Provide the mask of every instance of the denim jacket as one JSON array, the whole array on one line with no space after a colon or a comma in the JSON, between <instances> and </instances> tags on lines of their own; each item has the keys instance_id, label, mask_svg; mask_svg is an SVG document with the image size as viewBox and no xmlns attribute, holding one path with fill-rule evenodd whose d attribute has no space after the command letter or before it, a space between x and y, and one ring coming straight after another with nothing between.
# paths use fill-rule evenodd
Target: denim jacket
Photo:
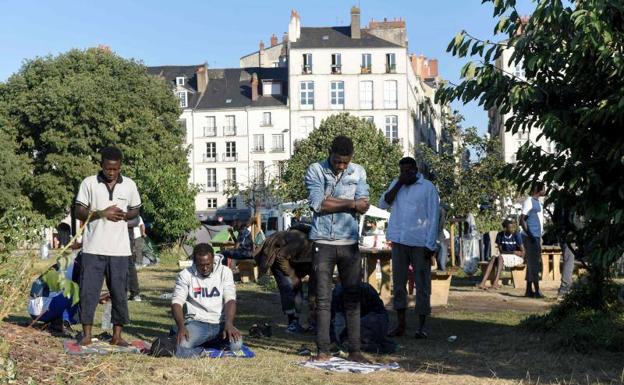
<instances>
[{"instance_id":1,"label":"denim jacket","mask_svg":"<svg viewBox=\"0 0 624 385\"><path fill-rule=\"evenodd\" d=\"M351 162L340 178L335 175L328 160L309 165L305 178L305 183L308 194L309 205L314 214L310 236L310 240L358 240L358 222L354 212L322 213L321 208L322 202L329 196L340 199L356 200L369 197L369 187L366 181L366 173L363 167Z\"/></svg>"}]
</instances>

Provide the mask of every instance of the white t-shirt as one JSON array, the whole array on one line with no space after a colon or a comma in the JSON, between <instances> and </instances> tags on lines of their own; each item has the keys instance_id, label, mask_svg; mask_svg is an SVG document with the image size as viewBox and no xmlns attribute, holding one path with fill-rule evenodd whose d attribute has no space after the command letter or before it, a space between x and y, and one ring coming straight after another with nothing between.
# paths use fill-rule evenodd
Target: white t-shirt
<instances>
[{"instance_id":1,"label":"white t-shirt","mask_svg":"<svg viewBox=\"0 0 624 385\"><path fill-rule=\"evenodd\" d=\"M116 184L110 192L103 176L99 174L84 179L81 184L76 199L76 204L81 205L92 211L105 209L110 206L115 205L125 212L141 207L141 200L135 182L131 179L120 175ZM83 234L82 241L83 246L82 251L86 253L109 256L128 256L132 255L129 238L129 233L126 221L112 222L103 217L89 222Z\"/></svg>"},{"instance_id":2,"label":"white t-shirt","mask_svg":"<svg viewBox=\"0 0 624 385\"><path fill-rule=\"evenodd\" d=\"M542 236L544 220L543 210L541 202L537 199L532 197L528 197L524 202L522 208L522 214L527 216L527 225L529 230L533 236L538 237Z\"/></svg>"},{"instance_id":3,"label":"white t-shirt","mask_svg":"<svg viewBox=\"0 0 624 385\"><path fill-rule=\"evenodd\" d=\"M133 228L133 233L134 239L138 239L138 238L142 237L141 226L145 224L144 223L141 217L139 215L139 224Z\"/></svg>"}]
</instances>

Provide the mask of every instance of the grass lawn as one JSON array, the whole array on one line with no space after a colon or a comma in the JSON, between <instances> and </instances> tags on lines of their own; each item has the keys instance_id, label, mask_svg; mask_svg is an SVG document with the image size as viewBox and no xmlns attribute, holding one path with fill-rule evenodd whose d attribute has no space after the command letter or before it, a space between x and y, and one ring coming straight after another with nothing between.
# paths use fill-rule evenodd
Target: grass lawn
<instances>
[{"instance_id":1,"label":"grass lawn","mask_svg":"<svg viewBox=\"0 0 624 385\"><path fill-rule=\"evenodd\" d=\"M429 340L415 340L410 336L396 340L401 345L397 355L389 356L368 356L378 362L398 362L403 370L365 375L353 374L337 374L301 368L292 364L303 359L295 354L302 344L314 350L313 336L293 336L285 333L285 318L281 313L278 293L267 291L255 284L238 284L238 314L236 325L244 335L245 341L257 354L255 359L187 360L130 355L71 357L63 354L61 341L35 329L12 325L27 323L26 312L15 314L3 326L1 334L11 343L11 356L17 363L18 383L44 384L80 383L85 384L235 384L359 384L486 384L589 383L624 384L624 355L598 351L589 355L554 350L547 335L528 333L515 327L528 314L546 311L553 301L529 300L520 297L520 292L509 289L494 293L477 291L470 278L459 278L453 284L448 307L435 309L430 323L431 331ZM171 291L177 270L174 265L160 265L139 271L144 301L129 303L132 324L125 329L128 339L139 338L147 340L167 332L172 323L169 310L170 301L159 298L162 293ZM273 325L273 338L252 339L247 337L247 331L252 323L269 322ZM451 335L457 336L455 343L446 340ZM407 320L413 325L416 319L413 315Z\"/></svg>"}]
</instances>

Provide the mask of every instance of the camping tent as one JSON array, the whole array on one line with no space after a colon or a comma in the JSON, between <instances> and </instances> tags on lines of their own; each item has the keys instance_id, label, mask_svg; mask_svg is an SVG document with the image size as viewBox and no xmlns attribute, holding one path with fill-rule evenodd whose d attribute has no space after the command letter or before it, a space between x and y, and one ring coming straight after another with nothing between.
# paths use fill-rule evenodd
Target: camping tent
<instances>
[{"instance_id":1,"label":"camping tent","mask_svg":"<svg viewBox=\"0 0 624 385\"><path fill-rule=\"evenodd\" d=\"M214 240L219 241L227 241L230 237L228 229L231 227L226 225L214 226L202 225L195 230L191 231L184 237L183 248L188 257L191 257L194 245L201 243L210 243Z\"/></svg>"}]
</instances>

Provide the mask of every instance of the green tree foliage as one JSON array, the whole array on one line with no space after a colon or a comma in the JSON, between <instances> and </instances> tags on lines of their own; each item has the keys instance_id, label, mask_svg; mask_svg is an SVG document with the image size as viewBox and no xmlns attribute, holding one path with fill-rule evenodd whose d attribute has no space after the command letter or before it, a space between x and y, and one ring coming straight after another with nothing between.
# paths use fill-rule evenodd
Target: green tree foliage
<instances>
[{"instance_id":1,"label":"green tree foliage","mask_svg":"<svg viewBox=\"0 0 624 385\"><path fill-rule=\"evenodd\" d=\"M312 132L309 137L296 143L293 155L286 165L282 183L279 190L285 200L292 201L307 199L307 193L305 189L304 180L306 169L310 164L327 158L333 139L339 135L345 135L351 138L354 144L354 156L352 161L363 166L367 173L367 181L370 187L371 203L376 204L379 198L394 177L398 175L398 162L402 155L401 149L398 145L390 143L381 132L373 124L346 113L333 115L322 121L319 127Z\"/></svg>"},{"instance_id":2,"label":"green tree foliage","mask_svg":"<svg viewBox=\"0 0 624 385\"><path fill-rule=\"evenodd\" d=\"M37 58L29 61L0 88L0 112L4 130L17 138L18 152L27 156L32 167L32 176L26 186L34 208L50 219L60 219L71 205L81 179L97 172L99 160L98 152L103 146L116 145L124 152L124 174L136 180L145 205L144 214L154 221L155 237L162 241L177 239L195 225L194 210L194 192L188 185L187 152L183 145L185 133L177 122L180 111L172 92L164 82L147 74L143 65L132 60L126 60L105 49L89 49L85 51L73 50L55 57Z\"/></svg>"},{"instance_id":3,"label":"green tree foliage","mask_svg":"<svg viewBox=\"0 0 624 385\"><path fill-rule=\"evenodd\" d=\"M23 194L23 186L30 176L27 156L17 154L17 145L14 138L7 132L2 130L2 118L0 114L0 147L3 151L0 151L0 216L3 216L8 209L12 209L18 206L20 201L27 199Z\"/></svg>"},{"instance_id":4,"label":"green tree foliage","mask_svg":"<svg viewBox=\"0 0 624 385\"><path fill-rule=\"evenodd\" d=\"M495 108L502 114L511 113L503 129L513 132L540 129L544 138L557 144L555 153L547 153L531 143L522 147L517 155L517 163L508 167L507 174L521 189L526 189L533 181L542 180L553 188L548 197L548 202L558 202L584 219L584 226L572 227L565 236L579 246L577 253L589 262L592 289L588 306L603 307L606 301L605 281L611 276L611 266L624 252L624 132L621 128L624 123L624 5L621 1L599 0L568 1L554 0L536 2L536 9L529 20L522 20L515 8L516 0L485 0L493 5L496 21L495 32L505 35L508 39L500 43L479 40L462 31L449 45L448 50L458 57L476 56L476 60L465 65L462 71L463 81L457 86L445 86L436 94L439 101L477 101L487 109ZM494 67L493 60L500 59L505 48L514 49L508 61L511 66L521 66L526 76L522 79Z\"/></svg>"},{"instance_id":5,"label":"green tree foliage","mask_svg":"<svg viewBox=\"0 0 624 385\"><path fill-rule=\"evenodd\" d=\"M447 210L447 217L465 217L468 213L473 213L479 230L483 232L499 230L502 218L507 214L503 205L504 198L511 194L510 183L501 177L501 173L505 164L502 159L498 140L479 135L474 127L463 129L460 124L463 119L459 114L444 116L443 136L447 139L441 142L439 152L435 151L425 144L418 144L416 153L418 160L426 165L439 191L441 201Z\"/></svg>"}]
</instances>

